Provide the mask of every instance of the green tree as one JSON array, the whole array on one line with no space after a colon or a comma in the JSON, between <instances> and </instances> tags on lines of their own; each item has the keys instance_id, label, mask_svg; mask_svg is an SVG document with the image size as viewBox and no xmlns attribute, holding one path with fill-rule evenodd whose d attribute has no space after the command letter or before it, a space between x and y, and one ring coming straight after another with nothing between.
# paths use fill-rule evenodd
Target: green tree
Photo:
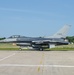
<instances>
[{"instance_id":1,"label":"green tree","mask_svg":"<svg viewBox=\"0 0 74 75\"><path fill-rule=\"evenodd\" d=\"M66 38L70 43L73 42L74 44L74 36L67 36Z\"/></svg>"},{"instance_id":2,"label":"green tree","mask_svg":"<svg viewBox=\"0 0 74 75\"><path fill-rule=\"evenodd\" d=\"M3 40L7 38L4 37L2 38L0 38L0 40Z\"/></svg>"}]
</instances>

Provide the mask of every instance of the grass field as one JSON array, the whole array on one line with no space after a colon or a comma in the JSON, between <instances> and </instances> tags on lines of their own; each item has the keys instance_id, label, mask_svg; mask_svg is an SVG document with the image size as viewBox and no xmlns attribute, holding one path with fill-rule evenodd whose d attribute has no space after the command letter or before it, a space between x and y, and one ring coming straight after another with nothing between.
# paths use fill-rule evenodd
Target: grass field
<instances>
[{"instance_id":1,"label":"grass field","mask_svg":"<svg viewBox=\"0 0 74 75\"><path fill-rule=\"evenodd\" d=\"M0 43L0 50L19 50L19 46L14 45L10 43Z\"/></svg>"},{"instance_id":2,"label":"grass field","mask_svg":"<svg viewBox=\"0 0 74 75\"><path fill-rule=\"evenodd\" d=\"M71 45L66 45L56 46L55 48L47 49L45 50L54 51L67 51L74 50L74 44L69 44ZM19 50L21 48L18 46L14 45L10 43L0 43L0 50ZM24 50L25 50L25 49L24 48ZM27 50L27 49L26 48L26 50Z\"/></svg>"},{"instance_id":3,"label":"grass field","mask_svg":"<svg viewBox=\"0 0 74 75\"><path fill-rule=\"evenodd\" d=\"M67 51L74 50L74 44L70 44L68 45L63 45L57 46L54 48L49 49L47 50L52 50L56 51L60 50L58 51Z\"/></svg>"}]
</instances>

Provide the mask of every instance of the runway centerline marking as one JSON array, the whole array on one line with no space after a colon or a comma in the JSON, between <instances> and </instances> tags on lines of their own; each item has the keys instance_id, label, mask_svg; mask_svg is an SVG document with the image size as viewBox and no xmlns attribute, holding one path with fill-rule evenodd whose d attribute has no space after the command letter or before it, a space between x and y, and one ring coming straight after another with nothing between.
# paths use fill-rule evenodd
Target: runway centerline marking
<instances>
[{"instance_id":1,"label":"runway centerline marking","mask_svg":"<svg viewBox=\"0 0 74 75\"><path fill-rule=\"evenodd\" d=\"M15 55L17 53L14 53L1 59L0 60L1 61L2 61L10 57Z\"/></svg>"},{"instance_id":2,"label":"runway centerline marking","mask_svg":"<svg viewBox=\"0 0 74 75\"><path fill-rule=\"evenodd\" d=\"M0 67L49 67L62 68L74 68L74 66L66 65L31 65L19 64L0 64Z\"/></svg>"}]
</instances>

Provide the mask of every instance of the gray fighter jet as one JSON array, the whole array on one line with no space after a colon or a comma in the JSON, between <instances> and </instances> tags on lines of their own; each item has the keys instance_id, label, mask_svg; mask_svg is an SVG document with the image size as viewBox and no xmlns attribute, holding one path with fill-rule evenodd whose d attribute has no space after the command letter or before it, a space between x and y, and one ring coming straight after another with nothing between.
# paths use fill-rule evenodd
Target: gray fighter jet
<instances>
[{"instance_id":1,"label":"gray fighter jet","mask_svg":"<svg viewBox=\"0 0 74 75\"><path fill-rule=\"evenodd\" d=\"M0 43L15 43L18 47L19 45L22 50L22 47L33 48L37 49L42 50L45 48L52 48L56 46L57 45L65 45L69 44L68 40L64 39L66 38L66 35L68 31L71 26L72 25L66 25L62 28L56 33L52 36L48 37L27 37L18 35L14 35L6 39L0 41Z\"/></svg>"}]
</instances>

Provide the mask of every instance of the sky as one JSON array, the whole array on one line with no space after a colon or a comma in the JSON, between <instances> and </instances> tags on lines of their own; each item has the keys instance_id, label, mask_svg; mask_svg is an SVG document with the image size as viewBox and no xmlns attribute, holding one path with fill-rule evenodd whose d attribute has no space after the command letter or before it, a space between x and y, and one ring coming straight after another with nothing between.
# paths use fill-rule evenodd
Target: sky
<instances>
[{"instance_id":1,"label":"sky","mask_svg":"<svg viewBox=\"0 0 74 75\"><path fill-rule=\"evenodd\" d=\"M71 25L71 28L67 35L70 36L74 36L74 0L0 0L0 37L8 37L12 35L18 35L29 36L33 37L44 36L50 36L57 32L60 28L67 24Z\"/></svg>"}]
</instances>

